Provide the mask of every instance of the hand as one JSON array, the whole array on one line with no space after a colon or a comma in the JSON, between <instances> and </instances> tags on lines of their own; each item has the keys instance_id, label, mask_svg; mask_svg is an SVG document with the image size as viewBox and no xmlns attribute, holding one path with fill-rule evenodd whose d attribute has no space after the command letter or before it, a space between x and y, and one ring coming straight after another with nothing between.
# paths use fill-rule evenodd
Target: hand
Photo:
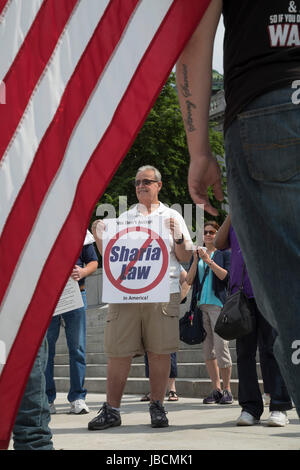
<instances>
[{"instance_id":1,"label":"hand","mask_svg":"<svg viewBox=\"0 0 300 470\"><path fill-rule=\"evenodd\" d=\"M210 257L205 250L204 250L200 247L198 247L197 250L196 250L199 256L206 264L210 264L211 263L211 259Z\"/></svg>"},{"instance_id":2,"label":"hand","mask_svg":"<svg viewBox=\"0 0 300 470\"><path fill-rule=\"evenodd\" d=\"M173 237L173 239L177 240L181 239L183 234L182 233L181 229L180 224L175 218L169 218L165 220L166 227L170 230Z\"/></svg>"},{"instance_id":3,"label":"hand","mask_svg":"<svg viewBox=\"0 0 300 470\"><path fill-rule=\"evenodd\" d=\"M71 274L71 277L76 281L78 281L84 277L84 269L77 265L75 265Z\"/></svg>"},{"instance_id":4,"label":"hand","mask_svg":"<svg viewBox=\"0 0 300 470\"><path fill-rule=\"evenodd\" d=\"M106 230L106 226L102 219L98 219L93 222L91 229L95 240L102 240L102 236L104 231Z\"/></svg>"},{"instance_id":5,"label":"hand","mask_svg":"<svg viewBox=\"0 0 300 470\"><path fill-rule=\"evenodd\" d=\"M196 159L191 160L189 169L188 180L189 191L192 199L197 204L204 204L204 210L214 216L218 216L218 210L213 207L209 202L207 191L209 185L213 187L214 194L217 200L222 201L224 197L221 184L221 172L216 158L213 155L209 154Z\"/></svg>"}]
</instances>

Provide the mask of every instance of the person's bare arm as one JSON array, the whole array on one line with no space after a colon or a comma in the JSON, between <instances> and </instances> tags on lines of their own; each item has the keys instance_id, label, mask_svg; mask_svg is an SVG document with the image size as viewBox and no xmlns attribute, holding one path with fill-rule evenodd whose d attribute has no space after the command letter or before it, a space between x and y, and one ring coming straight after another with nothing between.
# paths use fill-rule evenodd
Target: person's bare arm
<instances>
[{"instance_id":1,"label":"person's bare arm","mask_svg":"<svg viewBox=\"0 0 300 470\"><path fill-rule=\"evenodd\" d=\"M198 261L197 250L195 250L193 256L193 261L187 273L186 278L185 280L187 284L191 286L193 284L196 274L198 266Z\"/></svg>"},{"instance_id":2,"label":"person's bare arm","mask_svg":"<svg viewBox=\"0 0 300 470\"><path fill-rule=\"evenodd\" d=\"M181 294L181 300L185 299L186 298L191 287L188 283L187 285L186 279L187 273L183 268L180 274L180 278Z\"/></svg>"},{"instance_id":3,"label":"person's bare arm","mask_svg":"<svg viewBox=\"0 0 300 470\"><path fill-rule=\"evenodd\" d=\"M214 241L214 245L217 249L222 250L230 248L229 237L229 232L231 223L231 219L229 213L222 225L218 230L215 237Z\"/></svg>"},{"instance_id":4,"label":"person's bare arm","mask_svg":"<svg viewBox=\"0 0 300 470\"><path fill-rule=\"evenodd\" d=\"M74 280L79 281L79 280L84 278L95 272L98 266L98 261L89 261L91 262L87 263L85 267L81 267L77 265L75 265L71 274L71 276Z\"/></svg>"},{"instance_id":5,"label":"person's bare arm","mask_svg":"<svg viewBox=\"0 0 300 470\"><path fill-rule=\"evenodd\" d=\"M221 172L216 159L212 154L209 143L208 130L208 122L211 91L212 60L214 39L222 8L222 0L212 0L195 32L182 53L176 65L176 77L179 101L184 122L190 155L190 165L188 178L189 190L191 197L196 204L204 204L204 209L212 215L217 215L218 211L210 205L207 193L207 188L212 185L216 199L223 200L223 195L221 184Z\"/></svg>"},{"instance_id":6,"label":"person's bare arm","mask_svg":"<svg viewBox=\"0 0 300 470\"><path fill-rule=\"evenodd\" d=\"M216 263L214 261L202 248L198 248L198 252L199 256L204 262L213 272L220 280L224 280L227 276L229 272L225 269L221 267Z\"/></svg>"}]
</instances>

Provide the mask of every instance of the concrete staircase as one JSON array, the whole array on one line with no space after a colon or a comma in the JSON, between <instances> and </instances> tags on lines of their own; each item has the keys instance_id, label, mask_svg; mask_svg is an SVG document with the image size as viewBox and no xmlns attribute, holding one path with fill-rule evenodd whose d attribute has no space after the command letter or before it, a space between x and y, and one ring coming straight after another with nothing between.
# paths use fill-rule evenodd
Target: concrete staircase
<instances>
[{"instance_id":1,"label":"concrete staircase","mask_svg":"<svg viewBox=\"0 0 300 470\"><path fill-rule=\"evenodd\" d=\"M90 393L104 393L106 390L106 377L107 359L103 351L103 344L105 316L108 307L104 305L100 305L96 307L89 307L87 313L87 368L86 373L85 386ZM178 377L176 380L176 388L179 395L187 397L205 397L211 390L211 383L204 362L202 347L201 345L191 346L181 343L179 351L177 355L178 371ZM60 336L56 346L55 369L55 379L58 392L68 392L69 388L69 377L68 354L64 331L61 327ZM149 381L145 376L144 357L134 358L125 390L126 394L143 394L149 392ZM237 398L238 388L238 381L236 359L235 341L230 341L230 350L233 363L232 378L232 391L235 398ZM181 314L183 315L186 309L185 303L181 307ZM259 363L257 366L259 379L261 379L261 373Z\"/></svg>"}]
</instances>

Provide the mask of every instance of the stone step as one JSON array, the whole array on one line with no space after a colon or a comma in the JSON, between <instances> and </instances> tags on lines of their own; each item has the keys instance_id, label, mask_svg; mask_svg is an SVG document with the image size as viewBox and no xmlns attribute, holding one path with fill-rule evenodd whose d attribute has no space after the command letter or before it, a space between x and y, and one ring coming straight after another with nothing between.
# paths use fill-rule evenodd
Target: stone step
<instances>
[{"instance_id":1,"label":"stone step","mask_svg":"<svg viewBox=\"0 0 300 470\"><path fill-rule=\"evenodd\" d=\"M88 342L99 342L104 336L104 323L103 326L99 325L92 327L87 327L86 332L87 343ZM66 342L66 339L64 329L62 328L58 339L56 344L62 344ZM229 342L230 347L235 347L235 340ZM191 346L184 343L181 343L183 348L190 348ZM192 346L197 349L201 345L199 345Z\"/></svg>"},{"instance_id":2,"label":"stone step","mask_svg":"<svg viewBox=\"0 0 300 470\"><path fill-rule=\"evenodd\" d=\"M87 342L86 349L86 353L103 353L104 351L104 346L103 342L95 342L91 343ZM56 355L59 354L67 354L68 349L65 343L57 343L56 346Z\"/></svg>"},{"instance_id":3,"label":"stone step","mask_svg":"<svg viewBox=\"0 0 300 470\"><path fill-rule=\"evenodd\" d=\"M102 327L97 327L97 330L94 331L89 333L88 331L86 334L86 343L99 343L104 341L104 330L100 328ZM67 343L65 334L64 330L62 330L57 341L56 345L63 345L67 346Z\"/></svg>"},{"instance_id":4,"label":"stone step","mask_svg":"<svg viewBox=\"0 0 300 470\"><path fill-rule=\"evenodd\" d=\"M178 395L183 397L200 398L202 399L210 393L212 389L210 379L180 378L176 379L176 380L176 387ZM146 378L128 378L124 393L127 394L138 394L142 395L149 392L149 380ZM90 393L106 393L106 378L87 378L85 381L85 386ZM56 379L56 387L58 392L68 393L69 387L69 377L61 377ZM234 398L237 399L238 393L238 380L233 379L231 383L232 391ZM260 385L263 394L263 385L261 380Z\"/></svg>"},{"instance_id":5,"label":"stone step","mask_svg":"<svg viewBox=\"0 0 300 470\"><path fill-rule=\"evenodd\" d=\"M104 352L104 331L108 307L107 304L96 304L101 301L101 284L97 277L90 276L87 281L91 283L95 292L91 296L88 287L88 298L93 300L87 310L87 369L85 385L89 393L106 393L106 372L107 358ZM212 388L204 362L202 345L190 346L180 342L180 349L177 354L179 376L176 380L176 387L179 396L203 398L209 394ZM69 357L64 331L62 327L56 347L55 366L55 379L58 392L69 393ZM125 393L142 395L149 392L149 380L145 377L144 356L133 359L130 375L126 384ZM231 341L229 345L233 362L233 369L232 390L235 397L237 397L238 385L236 370L236 356L235 341ZM187 303L180 306L180 318L189 308L189 298ZM257 364L258 374L261 378L260 368Z\"/></svg>"},{"instance_id":6,"label":"stone step","mask_svg":"<svg viewBox=\"0 0 300 470\"><path fill-rule=\"evenodd\" d=\"M104 341L104 331L100 329L91 334L87 333L86 336L86 345L93 344L103 345ZM56 349L57 353L67 352L67 344L64 329L61 329L59 337L56 344ZM193 345L189 345L180 341L179 344L179 349L184 350L197 350L202 349L202 344ZM229 341L229 348L235 348L236 344L236 340L231 340L233 341ZM65 351L62 349L65 348ZM101 353L103 349L100 351Z\"/></svg>"},{"instance_id":7,"label":"stone step","mask_svg":"<svg viewBox=\"0 0 300 470\"><path fill-rule=\"evenodd\" d=\"M179 350L177 353L177 363L199 363L204 362L204 355L202 349L195 350ZM86 354L86 360L87 364L107 364L107 355L103 352L91 352ZM65 365L69 363L69 356L67 352L56 354L55 359L55 363L58 365ZM235 348L230 348L231 357L233 363L236 363L236 352ZM133 363L144 363L144 356L140 356L133 359ZM260 357L257 354L257 363Z\"/></svg>"},{"instance_id":8,"label":"stone step","mask_svg":"<svg viewBox=\"0 0 300 470\"><path fill-rule=\"evenodd\" d=\"M91 341L87 337L86 353L103 353L104 351L104 340L103 338L98 341ZM201 345L191 346L180 342L179 350L182 351L195 351L197 355L197 351L202 351L202 347ZM66 342L66 340L56 342L56 354L67 354L68 350ZM230 351L235 351L235 346L230 343Z\"/></svg>"},{"instance_id":9,"label":"stone step","mask_svg":"<svg viewBox=\"0 0 300 470\"><path fill-rule=\"evenodd\" d=\"M206 366L204 363L188 363L184 364L178 364L177 368L178 370L178 378L209 378ZM107 366L104 364L88 364L86 368L86 377L88 378L106 377L107 373ZM130 372L128 377L137 378L145 378L145 368L144 364L132 364ZM56 365L54 369L54 377L64 377L68 375L69 371L69 365ZM237 365L233 363L232 372L232 378L237 380L238 376L237 369ZM261 365L257 364L257 373L260 380L261 374L260 366Z\"/></svg>"},{"instance_id":10,"label":"stone step","mask_svg":"<svg viewBox=\"0 0 300 470\"><path fill-rule=\"evenodd\" d=\"M97 337L98 334L100 333L100 334L104 333L104 323L103 321L103 325L99 325L90 327L87 327L86 332L87 336L93 337Z\"/></svg>"}]
</instances>

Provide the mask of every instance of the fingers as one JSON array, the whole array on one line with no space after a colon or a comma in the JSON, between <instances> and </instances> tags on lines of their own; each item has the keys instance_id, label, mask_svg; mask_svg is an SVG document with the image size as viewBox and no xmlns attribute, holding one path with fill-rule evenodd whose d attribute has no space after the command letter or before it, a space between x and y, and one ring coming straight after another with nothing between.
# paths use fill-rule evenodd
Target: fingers
<instances>
[{"instance_id":1,"label":"fingers","mask_svg":"<svg viewBox=\"0 0 300 470\"><path fill-rule=\"evenodd\" d=\"M202 204L205 211L214 216L218 216L218 210L210 204L207 191L209 187L212 187L214 195L218 201L222 201L224 197L222 189L221 171L216 158L209 154L201 156L201 158L191 160L189 170L188 178L189 190L191 197L196 204Z\"/></svg>"},{"instance_id":2,"label":"fingers","mask_svg":"<svg viewBox=\"0 0 300 470\"><path fill-rule=\"evenodd\" d=\"M207 256L208 256L206 252L203 248L199 248L199 249L198 251L201 258L207 258Z\"/></svg>"},{"instance_id":3,"label":"fingers","mask_svg":"<svg viewBox=\"0 0 300 470\"><path fill-rule=\"evenodd\" d=\"M204 210L210 214L214 216L218 216L219 213L217 209L212 206L209 201L207 194L202 192L197 188L195 189L191 187L189 192L191 197L195 204L200 204L204 206ZM219 200L221 200L224 198L222 197L223 198Z\"/></svg>"},{"instance_id":4,"label":"fingers","mask_svg":"<svg viewBox=\"0 0 300 470\"><path fill-rule=\"evenodd\" d=\"M71 274L71 277L76 281L80 280L81 276L80 278L80 267L77 265L75 265Z\"/></svg>"},{"instance_id":5,"label":"fingers","mask_svg":"<svg viewBox=\"0 0 300 470\"><path fill-rule=\"evenodd\" d=\"M167 218L165 222L167 228L169 228L172 234L175 239L181 238L182 234L182 233L179 222L174 218Z\"/></svg>"},{"instance_id":6,"label":"fingers","mask_svg":"<svg viewBox=\"0 0 300 470\"><path fill-rule=\"evenodd\" d=\"M218 216L219 214L218 210L215 208L210 204L206 204L205 206L204 204L204 210L213 216Z\"/></svg>"},{"instance_id":7,"label":"fingers","mask_svg":"<svg viewBox=\"0 0 300 470\"><path fill-rule=\"evenodd\" d=\"M224 197L221 180L218 180L213 186L214 195L218 201L223 201Z\"/></svg>"}]
</instances>

